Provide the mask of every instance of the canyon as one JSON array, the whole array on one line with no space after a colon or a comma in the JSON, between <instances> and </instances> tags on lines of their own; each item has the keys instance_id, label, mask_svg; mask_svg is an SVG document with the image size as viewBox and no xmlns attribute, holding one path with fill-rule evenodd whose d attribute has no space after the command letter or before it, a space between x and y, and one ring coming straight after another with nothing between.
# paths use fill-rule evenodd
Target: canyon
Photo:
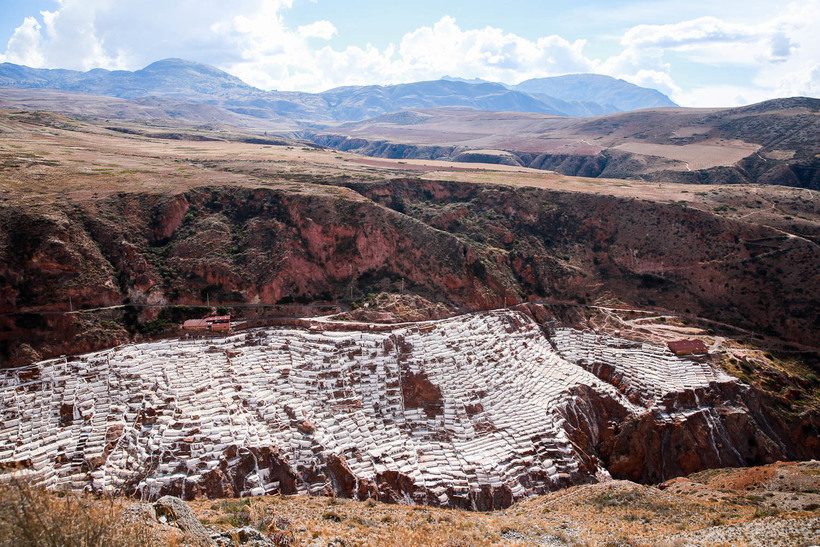
<instances>
[{"instance_id":1,"label":"canyon","mask_svg":"<svg viewBox=\"0 0 820 547\"><path fill-rule=\"evenodd\" d=\"M820 203L812 187L702 184L578 177L515 165L365 157L302 140L279 140L246 133L176 127L98 123L53 113L0 109L0 462L3 474L28 476L44 486L109 491L152 499L168 493L188 498L301 493L484 510L506 507L519 499L575 484L622 479L651 484L719 466L745 466L819 457L819 383ZM239 321L235 334L208 337L181 337L180 322L220 311ZM672 355L665 343L683 338L700 339L710 351L698 359ZM335 308L336 317L322 317L312 306Z\"/></svg>"}]
</instances>

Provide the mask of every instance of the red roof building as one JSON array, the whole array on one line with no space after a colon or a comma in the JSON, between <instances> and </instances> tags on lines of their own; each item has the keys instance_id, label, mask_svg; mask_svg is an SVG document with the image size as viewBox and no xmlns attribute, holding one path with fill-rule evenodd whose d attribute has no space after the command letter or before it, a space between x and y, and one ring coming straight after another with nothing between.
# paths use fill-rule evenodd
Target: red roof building
<instances>
[{"instance_id":1,"label":"red roof building","mask_svg":"<svg viewBox=\"0 0 820 547\"><path fill-rule=\"evenodd\" d=\"M676 355L695 355L706 354L708 353L708 349L702 341L698 340L681 340L679 341L671 341L667 343L670 350Z\"/></svg>"},{"instance_id":2,"label":"red roof building","mask_svg":"<svg viewBox=\"0 0 820 547\"><path fill-rule=\"evenodd\" d=\"M205 319L191 319L185 321L182 326L183 329L188 330L208 330L208 324Z\"/></svg>"},{"instance_id":3,"label":"red roof building","mask_svg":"<svg viewBox=\"0 0 820 547\"><path fill-rule=\"evenodd\" d=\"M208 323L210 330L230 330L231 326L230 315L224 315L220 316L211 316L204 319Z\"/></svg>"},{"instance_id":4,"label":"red roof building","mask_svg":"<svg viewBox=\"0 0 820 547\"><path fill-rule=\"evenodd\" d=\"M222 316L212 316L201 319L194 319L186 320L181 327L185 330L200 330L223 331L229 331L231 327L230 315L224 315Z\"/></svg>"}]
</instances>

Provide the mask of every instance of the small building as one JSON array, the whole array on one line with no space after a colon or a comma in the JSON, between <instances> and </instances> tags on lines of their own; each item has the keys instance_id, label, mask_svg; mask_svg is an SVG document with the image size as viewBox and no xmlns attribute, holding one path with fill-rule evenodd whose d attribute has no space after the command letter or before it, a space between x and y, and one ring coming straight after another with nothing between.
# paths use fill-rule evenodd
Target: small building
<instances>
[{"instance_id":1,"label":"small building","mask_svg":"<svg viewBox=\"0 0 820 547\"><path fill-rule=\"evenodd\" d=\"M680 340L678 341L671 341L667 343L668 347L674 354L679 356L684 355L703 355L708 353L708 348L701 340Z\"/></svg>"},{"instance_id":2,"label":"small building","mask_svg":"<svg viewBox=\"0 0 820 547\"><path fill-rule=\"evenodd\" d=\"M222 315L220 316L211 316L204 319L208 323L210 330L217 331L229 331L231 328L231 315Z\"/></svg>"},{"instance_id":3,"label":"small building","mask_svg":"<svg viewBox=\"0 0 820 547\"><path fill-rule=\"evenodd\" d=\"M231 322L230 315L225 315L221 316L212 316L201 319L190 319L185 321L182 326L182 330L193 331L230 331L231 327Z\"/></svg>"},{"instance_id":4,"label":"small building","mask_svg":"<svg viewBox=\"0 0 820 547\"><path fill-rule=\"evenodd\" d=\"M208 330L208 324L205 319L189 319L184 322L182 326L183 330L191 330L195 331L200 330Z\"/></svg>"}]
</instances>

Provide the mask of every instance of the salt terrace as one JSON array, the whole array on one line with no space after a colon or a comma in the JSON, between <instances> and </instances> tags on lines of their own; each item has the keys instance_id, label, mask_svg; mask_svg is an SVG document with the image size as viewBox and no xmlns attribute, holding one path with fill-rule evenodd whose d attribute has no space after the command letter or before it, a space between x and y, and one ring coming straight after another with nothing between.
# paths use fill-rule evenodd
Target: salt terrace
<instances>
[{"instance_id":1,"label":"salt terrace","mask_svg":"<svg viewBox=\"0 0 820 547\"><path fill-rule=\"evenodd\" d=\"M654 411L666 393L732 380L707 365L673 356L668 350L563 328L548 337L530 317L518 311L496 311L467 315L442 321L400 325L387 332L312 330L289 328L258 329L216 339L167 340L123 346L97 353L45 361L27 368L3 371L0 380L0 474L27 473L48 486L126 492L149 498L170 492L192 497L202 495L258 495L269 493L337 494L359 497L392 495L394 501L491 508L521 497L607 476L605 469L586 467L566 431L580 385L615 400L632 414ZM620 389L600 379L602 367L617 372ZM668 419L676 419L673 410L663 412Z\"/></svg>"}]
</instances>

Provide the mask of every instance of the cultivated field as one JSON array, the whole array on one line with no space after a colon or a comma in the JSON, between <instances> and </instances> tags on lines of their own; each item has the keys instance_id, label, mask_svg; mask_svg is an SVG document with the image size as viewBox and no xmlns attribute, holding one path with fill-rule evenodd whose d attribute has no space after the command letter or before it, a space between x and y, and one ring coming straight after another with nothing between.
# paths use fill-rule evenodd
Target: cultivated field
<instances>
[{"instance_id":1,"label":"cultivated field","mask_svg":"<svg viewBox=\"0 0 820 547\"><path fill-rule=\"evenodd\" d=\"M661 157L681 162L686 164L677 168L688 170L706 169L719 166L730 166L760 149L759 145L752 144L737 140L708 143L704 143L680 145L671 145L633 142L616 146L614 148L638 154Z\"/></svg>"}]
</instances>

